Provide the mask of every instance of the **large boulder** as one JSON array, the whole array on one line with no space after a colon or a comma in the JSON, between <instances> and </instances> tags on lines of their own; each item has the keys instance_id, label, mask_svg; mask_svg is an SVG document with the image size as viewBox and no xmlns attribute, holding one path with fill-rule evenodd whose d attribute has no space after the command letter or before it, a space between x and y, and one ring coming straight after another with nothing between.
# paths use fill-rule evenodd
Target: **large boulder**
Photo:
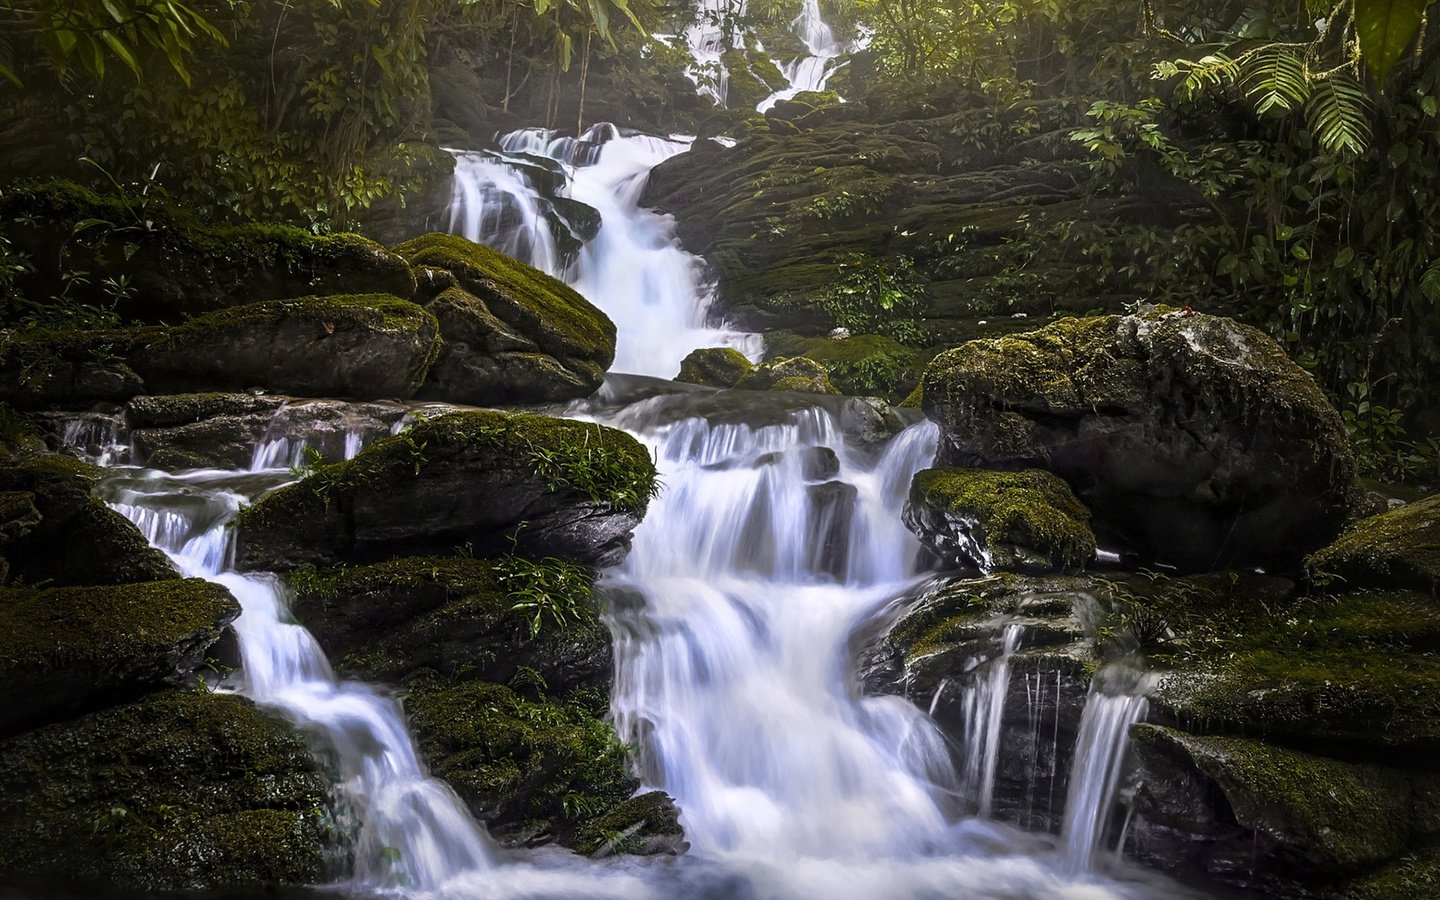
<instances>
[{"instance_id":1,"label":"large boulder","mask_svg":"<svg viewBox=\"0 0 1440 900\"><path fill-rule=\"evenodd\" d=\"M736 382L735 387L745 390L766 390L801 393L836 395L841 393L830 380L827 370L819 363L804 357L790 357L771 360L754 367Z\"/></svg>"},{"instance_id":2,"label":"large boulder","mask_svg":"<svg viewBox=\"0 0 1440 900\"><path fill-rule=\"evenodd\" d=\"M115 310L127 322L177 324L186 318L230 306L298 296L382 292L408 297L415 289L415 278L405 261L376 243L356 234L317 235L298 227L264 224L210 225L152 196L101 196L67 181L9 185L0 196L0 228L14 247L26 254L32 267L17 282L18 289L36 300L49 299L64 272L78 269L97 276L74 285L73 299L105 306L117 300L106 281L125 283Z\"/></svg>"},{"instance_id":3,"label":"large boulder","mask_svg":"<svg viewBox=\"0 0 1440 900\"><path fill-rule=\"evenodd\" d=\"M656 487L655 469L646 448L628 434L603 426L526 414L476 411L446 415L375 443L350 461L324 467L300 482L263 497L239 516L239 560L248 568L289 570L298 565L371 562L401 554L447 553L462 545L480 555L513 552L538 558L551 555L591 564L605 564L621 559Z\"/></svg>"},{"instance_id":4,"label":"large boulder","mask_svg":"<svg viewBox=\"0 0 1440 900\"><path fill-rule=\"evenodd\" d=\"M1132 315L1066 319L1025 335L969 342L936 358L925 373L923 409L943 429L937 461L946 465L1047 469L1065 479L1094 514L1098 536L1188 570L1207 570L1232 565L1293 566L1304 552L1323 544L1337 532L1353 500L1355 465L1342 420L1309 375L1288 359L1278 344L1257 330L1228 319L1151 307Z\"/></svg>"},{"instance_id":5,"label":"large boulder","mask_svg":"<svg viewBox=\"0 0 1440 900\"><path fill-rule=\"evenodd\" d=\"M819 363L827 370L830 380L844 394L860 396L879 396L898 402L917 387L927 359L925 354L885 336L873 334L849 335L843 331L828 337L807 337L781 332L765 336L766 353L775 356L802 356Z\"/></svg>"},{"instance_id":6,"label":"large boulder","mask_svg":"<svg viewBox=\"0 0 1440 900\"><path fill-rule=\"evenodd\" d=\"M393 249L424 273L421 286L435 294L425 306L439 321L445 344L420 396L474 405L562 400L588 396L598 387L615 354L616 328L606 315L567 285L523 263L456 235L431 233L398 245Z\"/></svg>"},{"instance_id":7,"label":"large boulder","mask_svg":"<svg viewBox=\"0 0 1440 900\"><path fill-rule=\"evenodd\" d=\"M0 742L0 882L11 883L23 877L52 883L89 884L105 895L128 890L143 892L262 888L319 883L326 875L326 858L334 853L337 834L330 811L327 780L294 729L237 695L171 691L49 726Z\"/></svg>"},{"instance_id":8,"label":"large boulder","mask_svg":"<svg viewBox=\"0 0 1440 900\"><path fill-rule=\"evenodd\" d=\"M180 393L196 391L231 391L262 387L271 392L313 396L405 399L413 395L422 383L439 349L439 327L434 317L417 306L392 295L366 294L280 300L235 307L198 317L176 327L143 333L128 359L152 393Z\"/></svg>"},{"instance_id":9,"label":"large boulder","mask_svg":"<svg viewBox=\"0 0 1440 900\"><path fill-rule=\"evenodd\" d=\"M1352 587L1381 586L1411 587L1435 593L1440 590L1440 495L1420 500L1362 520L1348 527L1336 541L1319 550L1306 560L1307 574L1312 582Z\"/></svg>"},{"instance_id":10,"label":"large boulder","mask_svg":"<svg viewBox=\"0 0 1440 900\"><path fill-rule=\"evenodd\" d=\"M0 589L0 686L8 700L0 714L0 734L11 733L42 721L62 718L181 681L204 660L206 651L218 641L225 626L240 614L238 603L222 586L196 579L84 588Z\"/></svg>"},{"instance_id":11,"label":"large boulder","mask_svg":"<svg viewBox=\"0 0 1440 900\"><path fill-rule=\"evenodd\" d=\"M1095 557L1096 543L1088 523L1090 515L1061 478L1042 470L1011 472L947 467L925 469L914 476L903 515L906 525L947 565L975 568L987 573L997 571L1047 572L1081 569Z\"/></svg>"},{"instance_id":12,"label":"large boulder","mask_svg":"<svg viewBox=\"0 0 1440 900\"><path fill-rule=\"evenodd\" d=\"M9 578L32 585L100 585L158 581L179 577L163 552L151 547L135 525L90 495L100 475L100 469L66 455L46 455L26 459L0 470L0 489L9 496L8 510L13 524L8 528L0 527L0 556L9 562Z\"/></svg>"}]
</instances>

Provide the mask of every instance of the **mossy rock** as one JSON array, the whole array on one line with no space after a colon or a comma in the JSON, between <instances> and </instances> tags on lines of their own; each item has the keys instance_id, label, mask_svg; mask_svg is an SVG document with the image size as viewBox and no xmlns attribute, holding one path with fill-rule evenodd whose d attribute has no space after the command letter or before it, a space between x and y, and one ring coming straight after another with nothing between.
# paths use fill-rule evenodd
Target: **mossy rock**
<instances>
[{"instance_id":1,"label":"mossy rock","mask_svg":"<svg viewBox=\"0 0 1440 900\"><path fill-rule=\"evenodd\" d=\"M137 341L136 330L76 331L53 329L0 332L0 402L19 410L60 409L88 410L100 403L121 403L144 390L143 379L125 360Z\"/></svg>"},{"instance_id":2,"label":"mossy rock","mask_svg":"<svg viewBox=\"0 0 1440 900\"><path fill-rule=\"evenodd\" d=\"M1346 762L1287 749L1252 739L1196 735L1149 724L1135 728L1133 745L1141 766L1141 786L1136 800L1139 814L1159 824L1186 830L1220 829L1231 821L1251 835L1235 837L1265 869L1287 869L1305 880L1318 881L1371 867L1400 855L1426 817L1417 802L1429 788L1417 789L1417 780L1434 780L1394 768Z\"/></svg>"},{"instance_id":3,"label":"mossy rock","mask_svg":"<svg viewBox=\"0 0 1440 900\"><path fill-rule=\"evenodd\" d=\"M54 720L182 680L204 659L206 650L219 639L223 628L241 612L237 603L224 587L197 579L177 580L115 586L0 590L0 684L9 700L0 716L0 733L9 733L41 721Z\"/></svg>"},{"instance_id":4,"label":"mossy rock","mask_svg":"<svg viewBox=\"0 0 1440 900\"><path fill-rule=\"evenodd\" d=\"M827 337L805 337L792 334L781 333L766 336L766 353L782 357L802 356L824 365L832 383L844 394L860 396L878 396L894 401L917 388L926 360L923 353L884 336L871 334L839 338Z\"/></svg>"},{"instance_id":5,"label":"mossy rock","mask_svg":"<svg viewBox=\"0 0 1440 900\"><path fill-rule=\"evenodd\" d=\"M646 449L629 434L604 426L535 415L481 410L455 413L424 422L366 448L353 460L324 467L300 482L264 496L239 516L239 558L245 566L268 570L288 570L302 564L367 563L399 555L432 555L468 545L479 556L511 552L539 559L550 555L594 565L617 561L628 549L629 537L658 487L654 465Z\"/></svg>"},{"instance_id":6,"label":"mossy rock","mask_svg":"<svg viewBox=\"0 0 1440 900\"><path fill-rule=\"evenodd\" d=\"M10 563L9 576L15 583L61 585L100 585L158 581L179 577L163 552L150 546L135 525L90 495L100 473L99 469L70 456L55 454L28 458L0 472L0 489L28 495L40 519L23 535L17 536L0 550Z\"/></svg>"},{"instance_id":7,"label":"mossy rock","mask_svg":"<svg viewBox=\"0 0 1440 900\"><path fill-rule=\"evenodd\" d=\"M144 331L128 358L150 392L241 391L256 387L302 396L407 399L419 389L440 348L438 323L432 315L410 302L391 295L366 294L300 298L237 306L199 317L172 328Z\"/></svg>"},{"instance_id":8,"label":"mossy rock","mask_svg":"<svg viewBox=\"0 0 1440 900\"><path fill-rule=\"evenodd\" d=\"M130 399L125 408L126 422L135 429L179 427L222 416L243 416L274 413L287 401L281 397L231 392L201 392L175 394L138 396Z\"/></svg>"},{"instance_id":9,"label":"mossy rock","mask_svg":"<svg viewBox=\"0 0 1440 900\"><path fill-rule=\"evenodd\" d=\"M602 857L623 853L639 855L678 854L688 848L679 819L679 811L671 797L660 791L649 791L626 800L607 813L588 822L577 834L572 844L573 849L580 854Z\"/></svg>"},{"instance_id":10,"label":"mossy rock","mask_svg":"<svg viewBox=\"0 0 1440 900\"><path fill-rule=\"evenodd\" d=\"M719 388L733 387L753 369L753 363L738 350L726 347L702 348L690 352L684 359L675 380L681 382Z\"/></svg>"},{"instance_id":11,"label":"mossy rock","mask_svg":"<svg viewBox=\"0 0 1440 900\"><path fill-rule=\"evenodd\" d=\"M1291 361L1277 343L1257 329L1224 318L1148 306L1133 315L1064 319L1027 334L973 341L938 356L925 371L923 396L925 413L942 427L938 462L948 465L1048 469L1066 480L1094 514L1097 534L1107 543L1193 572L1253 564L1281 570L1296 566L1301 555L1333 538L1353 501L1355 462L1341 418L1310 375Z\"/></svg>"},{"instance_id":12,"label":"mossy rock","mask_svg":"<svg viewBox=\"0 0 1440 900\"><path fill-rule=\"evenodd\" d=\"M0 193L0 221L30 223L5 229L7 239L29 257L33 270L18 282L19 289L33 300L48 299L63 270L81 269L91 274L89 285L79 284L72 300L108 305L103 279L127 276L132 289L116 309L129 322L177 324L185 318L234 305L306 295L384 292L409 297L415 289L414 277L405 261L374 242L355 234L316 235L301 228L269 224L211 225L176 207L151 197L100 195L67 181L49 181L10 186ZM75 237L79 224L88 223L82 237Z\"/></svg>"},{"instance_id":13,"label":"mossy rock","mask_svg":"<svg viewBox=\"0 0 1440 900\"><path fill-rule=\"evenodd\" d=\"M831 381L824 365L803 357L773 359L756 366L736 383L735 387L744 390L765 390L833 395L841 393Z\"/></svg>"},{"instance_id":14,"label":"mossy rock","mask_svg":"<svg viewBox=\"0 0 1440 900\"><path fill-rule=\"evenodd\" d=\"M434 774L449 783L496 838L508 843L538 844L556 840L570 847L578 831L618 807L632 795L638 783L629 771L626 749L604 717L606 703L603 692L557 700L526 699L508 686L474 680L456 685L439 682L410 684L405 704L419 748Z\"/></svg>"},{"instance_id":15,"label":"mossy rock","mask_svg":"<svg viewBox=\"0 0 1440 900\"><path fill-rule=\"evenodd\" d=\"M913 478L904 514L906 525L947 564L974 567L986 572L1002 570L1040 573L1080 569L1093 560L1096 550L1095 538L1089 526L1090 513L1061 478L1042 470L1011 472L938 466L921 472Z\"/></svg>"},{"instance_id":16,"label":"mossy rock","mask_svg":"<svg viewBox=\"0 0 1440 900\"><path fill-rule=\"evenodd\" d=\"M1410 503L1393 510L1361 520L1347 528L1335 542L1319 550L1306 560L1306 572L1311 582L1321 585L1413 587L1433 593L1440 592L1440 495Z\"/></svg>"},{"instance_id":17,"label":"mossy rock","mask_svg":"<svg viewBox=\"0 0 1440 900\"><path fill-rule=\"evenodd\" d=\"M325 857L334 845L326 781L299 736L288 724L235 695L170 691L30 732L0 743L0 880L37 877L113 890L163 891L256 888L317 883L325 877Z\"/></svg>"},{"instance_id":18,"label":"mossy rock","mask_svg":"<svg viewBox=\"0 0 1440 900\"><path fill-rule=\"evenodd\" d=\"M448 394L462 389L464 372L483 367L483 356L531 353L550 357L571 386L552 385L549 390L574 398L593 392L615 357L616 328L605 314L566 284L504 254L456 235L429 233L397 245L394 250L416 267L430 267L449 271L469 298L452 295L437 311L446 340L456 345L444 356L427 396ZM549 381L537 375L542 384Z\"/></svg>"},{"instance_id":19,"label":"mossy rock","mask_svg":"<svg viewBox=\"0 0 1440 900\"><path fill-rule=\"evenodd\" d=\"M312 632L340 671L366 680L399 683L421 670L452 678L479 678L504 683L519 677L538 678L548 691L561 692L584 686L607 686L612 664L610 635L597 617L590 571L552 560L537 563L513 557L494 559L412 557L366 566L292 572L289 581L296 593L292 606L296 618ZM558 623L552 610L564 617Z\"/></svg>"},{"instance_id":20,"label":"mossy rock","mask_svg":"<svg viewBox=\"0 0 1440 900\"><path fill-rule=\"evenodd\" d=\"M1431 837L1380 868L1344 883L1330 895L1336 900L1415 900L1415 898L1440 896L1440 837Z\"/></svg>"}]
</instances>

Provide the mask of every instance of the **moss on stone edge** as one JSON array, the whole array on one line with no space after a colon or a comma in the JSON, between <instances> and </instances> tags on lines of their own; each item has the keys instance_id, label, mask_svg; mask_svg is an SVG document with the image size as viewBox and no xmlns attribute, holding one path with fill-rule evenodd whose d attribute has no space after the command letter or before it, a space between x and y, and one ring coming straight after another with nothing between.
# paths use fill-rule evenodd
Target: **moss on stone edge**
<instances>
[{"instance_id":1,"label":"moss on stone edge","mask_svg":"<svg viewBox=\"0 0 1440 900\"><path fill-rule=\"evenodd\" d=\"M1421 898L1440 897L1440 836L1435 836L1394 861L1345 885L1332 895L1337 900L1417 900Z\"/></svg>"},{"instance_id":2,"label":"moss on stone edge","mask_svg":"<svg viewBox=\"0 0 1440 900\"><path fill-rule=\"evenodd\" d=\"M44 876L74 882L93 882L108 889L181 890L316 883L325 877L325 851L334 842L329 828L328 789L304 743L287 723L262 712L241 696L167 691L130 704L37 730L0 744L0 870L11 876Z\"/></svg>"},{"instance_id":3,"label":"moss on stone edge","mask_svg":"<svg viewBox=\"0 0 1440 900\"><path fill-rule=\"evenodd\" d=\"M766 337L766 352L777 357L801 356L819 363L825 368L832 383L845 395L878 396L894 401L913 391L917 386L924 367L925 354L882 335L865 334L844 338L810 337L782 333Z\"/></svg>"},{"instance_id":4,"label":"moss on stone edge","mask_svg":"<svg viewBox=\"0 0 1440 900\"><path fill-rule=\"evenodd\" d=\"M1095 558L1096 540L1088 524L1091 515L1061 478L1041 469L1010 472L937 466L917 473L912 482L909 497L911 507L930 507L941 511L949 520L975 523L980 533L971 536L981 544L980 553L993 555L992 548L1004 545L1036 551L1061 569L1079 569Z\"/></svg>"},{"instance_id":5,"label":"moss on stone edge","mask_svg":"<svg viewBox=\"0 0 1440 900\"><path fill-rule=\"evenodd\" d=\"M683 830L678 821L677 810L672 799L662 791L650 791L624 801L605 814L594 818L579 830L571 845L576 852L586 855L608 855L646 848L648 838L683 838Z\"/></svg>"},{"instance_id":6,"label":"moss on stone edge","mask_svg":"<svg viewBox=\"0 0 1440 900\"><path fill-rule=\"evenodd\" d=\"M241 512L235 521L240 528L265 524L275 517L279 522L324 508L325 504L373 484L390 483L396 479L414 479L432 460L450 457L465 449L484 448L499 458L523 458L552 491L571 491L594 502L641 514L660 487L653 461L640 443L624 432L600 425L523 413L476 410L454 413L420 423L396 435L377 441L351 460L322 467L298 483L269 494Z\"/></svg>"},{"instance_id":7,"label":"moss on stone edge","mask_svg":"<svg viewBox=\"0 0 1440 900\"><path fill-rule=\"evenodd\" d=\"M1356 869L1389 859L1405 846L1412 833L1411 784L1406 773L1378 766L1347 763L1244 738L1194 735L1154 725L1141 725L1132 732L1138 747L1186 761L1216 783L1224 794L1240 825L1256 830L1331 869Z\"/></svg>"},{"instance_id":8,"label":"moss on stone edge","mask_svg":"<svg viewBox=\"0 0 1440 900\"><path fill-rule=\"evenodd\" d=\"M496 308L491 311L525 331L537 326L545 333L533 335L544 351L557 355L589 357L606 369L613 360L617 329L608 317L571 287L542 272L490 248L453 234L427 233L392 248L414 267L432 266L450 271L472 292L488 304L519 303L519 309Z\"/></svg>"},{"instance_id":9,"label":"moss on stone edge","mask_svg":"<svg viewBox=\"0 0 1440 900\"><path fill-rule=\"evenodd\" d=\"M252 325L266 325L292 319L332 325L347 324L367 329L391 332L417 332L427 327L438 330L434 317L416 304L390 294L342 294L338 295L298 297L230 307L194 318L181 325L162 329L145 329L140 332L155 341L184 342L187 338L207 335L213 331Z\"/></svg>"},{"instance_id":10,"label":"moss on stone edge","mask_svg":"<svg viewBox=\"0 0 1440 900\"><path fill-rule=\"evenodd\" d=\"M684 358L675 381L719 388L734 387L754 366L744 355L734 348L719 347L695 349Z\"/></svg>"},{"instance_id":11,"label":"moss on stone edge","mask_svg":"<svg viewBox=\"0 0 1440 900\"><path fill-rule=\"evenodd\" d=\"M837 395L841 393L830 380L828 373L823 365L804 357L772 359L757 366L740 378L735 387L745 390L766 390Z\"/></svg>"},{"instance_id":12,"label":"moss on stone edge","mask_svg":"<svg viewBox=\"0 0 1440 900\"><path fill-rule=\"evenodd\" d=\"M446 780L499 837L532 842L552 838L571 846L574 834L628 799L638 784L628 770L627 751L603 716L603 699L597 705L584 698L554 700L527 700L508 687L478 680L454 685L438 682L410 684L406 705L417 741L436 775Z\"/></svg>"},{"instance_id":13,"label":"moss on stone edge","mask_svg":"<svg viewBox=\"0 0 1440 900\"><path fill-rule=\"evenodd\" d=\"M1312 554L1305 562L1307 576L1312 583L1323 586L1338 582L1344 585L1400 585L1435 592L1440 590L1440 495L1404 505L1393 510L1361 520L1347 528L1336 541Z\"/></svg>"}]
</instances>

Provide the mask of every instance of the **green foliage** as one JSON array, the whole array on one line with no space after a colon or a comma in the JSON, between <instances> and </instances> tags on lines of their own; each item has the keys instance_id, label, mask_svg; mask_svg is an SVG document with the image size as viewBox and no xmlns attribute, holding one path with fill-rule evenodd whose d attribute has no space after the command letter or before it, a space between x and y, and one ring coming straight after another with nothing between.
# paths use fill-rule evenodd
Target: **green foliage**
<instances>
[{"instance_id":1,"label":"green foliage","mask_svg":"<svg viewBox=\"0 0 1440 900\"><path fill-rule=\"evenodd\" d=\"M524 614L529 620L531 640L541 635L547 622L559 631L588 620L592 594L593 576L585 567L554 557L532 560L512 555L499 560L496 565L497 576L513 603L511 608Z\"/></svg>"},{"instance_id":2,"label":"green foliage","mask_svg":"<svg viewBox=\"0 0 1440 900\"><path fill-rule=\"evenodd\" d=\"M590 429L583 432L577 444L574 440L551 443L533 443L530 447L530 461L536 475L544 480L551 491L571 490L598 504L605 504L624 509L641 509L660 492L660 483L652 471L637 471L632 457L599 438L597 425L596 440L592 443Z\"/></svg>"},{"instance_id":3,"label":"green foliage","mask_svg":"<svg viewBox=\"0 0 1440 900\"><path fill-rule=\"evenodd\" d=\"M929 308L924 283L915 270L913 260L903 256L875 259L856 256L841 264L835 282L813 300L814 305L828 313L837 326L858 333L879 334L904 343L923 343L923 334L917 322Z\"/></svg>"},{"instance_id":4,"label":"green foliage","mask_svg":"<svg viewBox=\"0 0 1440 900\"><path fill-rule=\"evenodd\" d=\"M1409 48L1424 18L1430 0L1354 0L1354 22L1360 50L1372 75L1377 83L1383 84L1399 59Z\"/></svg>"}]
</instances>

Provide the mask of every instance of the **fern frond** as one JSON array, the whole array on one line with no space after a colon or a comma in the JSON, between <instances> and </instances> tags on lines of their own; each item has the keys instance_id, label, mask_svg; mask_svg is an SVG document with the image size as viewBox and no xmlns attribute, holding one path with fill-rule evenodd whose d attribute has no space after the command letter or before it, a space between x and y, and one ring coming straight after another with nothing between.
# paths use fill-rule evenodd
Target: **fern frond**
<instances>
[{"instance_id":1,"label":"fern frond","mask_svg":"<svg viewBox=\"0 0 1440 900\"><path fill-rule=\"evenodd\" d=\"M1311 89L1311 97L1306 110L1307 124L1322 148L1331 152L1363 153L1368 147L1371 139L1371 107L1369 98L1360 83L1346 72L1336 71L1315 82Z\"/></svg>"},{"instance_id":2,"label":"fern frond","mask_svg":"<svg viewBox=\"0 0 1440 900\"><path fill-rule=\"evenodd\" d=\"M1242 83L1247 96L1253 101L1257 113L1263 115L1273 112L1286 113L1302 107L1310 95L1310 84L1303 60L1289 48L1277 45L1262 48L1244 57Z\"/></svg>"},{"instance_id":3,"label":"fern frond","mask_svg":"<svg viewBox=\"0 0 1440 900\"><path fill-rule=\"evenodd\" d=\"M1420 282L1421 293L1432 303L1440 303L1440 259L1435 262L1431 263L1421 277Z\"/></svg>"}]
</instances>

